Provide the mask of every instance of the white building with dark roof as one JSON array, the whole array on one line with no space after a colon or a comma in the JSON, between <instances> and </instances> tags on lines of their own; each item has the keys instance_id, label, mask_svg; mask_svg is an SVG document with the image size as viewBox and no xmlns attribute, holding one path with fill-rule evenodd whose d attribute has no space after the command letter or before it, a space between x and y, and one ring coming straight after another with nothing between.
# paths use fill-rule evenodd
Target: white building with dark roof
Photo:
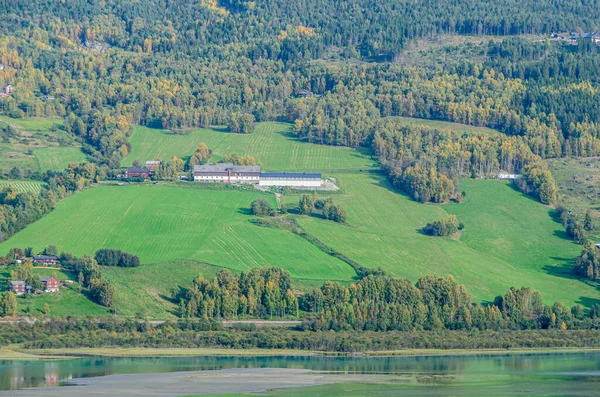
<instances>
[{"instance_id":1,"label":"white building with dark roof","mask_svg":"<svg viewBox=\"0 0 600 397\"><path fill-rule=\"evenodd\" d=\"M221 163L217 164L196 165L194 168L194 182L217 183L248 184L253 184L261 186L281 186L318 188L323 186L323 181L320 173L289 173L285 172L273 173L261 173L261 166L239 166L229 163Z\"/></svg>"},{"instance_id":2,"label":"white building with dark roof","mask_svg":"<svg viewBox=\"0 0 600 397\"><path fill-rule=\"evenodd\" d=\"M259 183L260 186L279 186L302 187L320 187L324 184L320 173L292 173L282 172L280 173L261 173Z\"/></svg>"},{"instance_id":3,"label":"white building with dark roof","mask_svg":"<svg viewBox=\"0 0 600 397\"><path fill-rule=\"evenodd\" d=\"M244 184L258 184L260 176L260 166L238 166L231 163L220 163L216 164L194 165L194 181L198 182L221 183Z\"/></svg>"}]
</instances>

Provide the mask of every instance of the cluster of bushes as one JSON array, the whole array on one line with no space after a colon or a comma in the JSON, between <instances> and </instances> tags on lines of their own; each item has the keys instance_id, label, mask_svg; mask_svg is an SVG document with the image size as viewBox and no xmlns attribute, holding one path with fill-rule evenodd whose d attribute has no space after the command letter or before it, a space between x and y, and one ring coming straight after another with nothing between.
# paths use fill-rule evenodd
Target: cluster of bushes
<instances>
[{"instance_id":1,"label":"cluster of bushes","mask_svg":"<svg viewBox=\"0 0 600 397\"><path fill-rule=\"evenodd\" d=\"M427 224L423 230L424 233L431 236L449 236L454 234L463 229L464 225L460 223L455 215L451 215L447 218L441 219Z\"/></svg>"},{"instance_id":2,"label":"cluster of bushes","mask_svg":"<svg viewBox=\"0 0 600 397\"><path fill-rule=\"evenodd\" d=\"M345 223L347 217L346 212L340 204L334 205L332 198L320 199L317 193L312 194L314 195L303 195L300 197L298 206L300 215L311 215L314 213L320 214L324 218L328 220L332 220L339 223Z\"/></svg>"},{"instance_id":3,"label":"cluster of bushes","mask_svg":"<svg viewBox=\"0 0 600 397\"><path fill-rule=\"evenodd\" d=\"M577 276L593 280L597 280L600 279L600 250L590 243L588 243L583 249L581 254L576 259L574 263L574 272Z\"/></svg>"},{"instance_id":4,"label":"cluster of bushes","mask_svg":"<svg viewBox=\"0 0 600 397\"><path fill-rule=\"evenodd\" d=\"M221 270L214 279L206 280L200 277L194 280L192 288L174 298L180 300L180 313L182 317L223 318L232 318L248 316L264 318L276 316L298 315L298 308L309 314L304 326L311 330L403 331L420 330L493 329L561 329L597 327L600 305L593 307L587 317L579 304L569 308L557 302L550 306L544 304L539 293L528 288L511 289L503 296L498 296L491 305L474 304L468 291L452 277L424 276L415 284L407 280L381 275L366 275L354 284L345 286L329 281L311 292L298 296L293 293L293 285L288 272L277 268L256 269L233 276L228 270Z\"/></svg>"},{"instance_id":5,"label":"cluster of bushes","mask_svg":"<svg viewBox=\"0 0 600 397\"><path fill-rule=\"evenodd\" d=\"M267 200L263 198L255 199L251 204L251 214L257 216L275 216L275 209L271 206Z\"/></svg>"},{"instance_id":6,"label":"cluster of bushes","mask_svg":"<svg viewBox=\"0 0 600 397\"><path fill-rule=\"evenodd\" d=\"M117 267L138 267L140 263L139 257L123 251L112 249L99 249L95 254L94 258L98 264L102 266Z\"/></svg>"},{"instance_id":7,"label":"cluster of bushes","mask_svg":"<svg viewBox=\"0 0 600 397\"><path fill-rule=\"evenodd\" d=\"M521 177L514 180L515 185L523 192L536 198L543 204L554 204L558 197L558 191L553 177L546 163L541 160L528 163L522 168Z\"/></svg>"},{"instance_id":8,"label":"cluster of bushes","mask_svg":"<svg viewBox=\"0 0 600 397\"><path fill-rule=\"evenodd\" d=\"M240 113L234 112L230 114L228 125L229 132L240 133L244 134L253 133L255 129L255 118L253 114L249 113Z\"/></svg>"},{"instance_id":9,"label":"cluster of bushes","mask_svg":"<svg viewBox=\"0 0 600 397\"><path fill-rule=\"evenodd\" d=\"M554 212L556 218L562 223L565 228L566 233L568 237L581 244L585 244L587 241L587 232L593 230L595 226L590 211L586 211L583 222L579 220L575 214L562 205L558 205Z\"/></svg>"},{"instance_id":10,"label":"cluster of bushes","mask_svg":"<svg viewBox=\"0 0 600 397\"><path fill-rule=\"evenodd\" d=\"M96 260L89 255L85 255L81 258L76 258L70 253L62 252L59 258L64 268L78 274L78 280L79 286L88 290L90 299L99 304L106 307L112 307L114 298L114 288L103 276L101 268Z\"/></svg>"},{"instance_id":11,"label":"cluster of bushes","mask_svg":"<svg viewBox=\"0 0 600 397\"><path fill-rule=\"evenodd\" d=\"M212 156L212 152L204 142L201 142L196 148L195 152L190 157L186 166L186 171L193 171L194 165L200 165L208 163Z\"/></svg>"}]
</instances>

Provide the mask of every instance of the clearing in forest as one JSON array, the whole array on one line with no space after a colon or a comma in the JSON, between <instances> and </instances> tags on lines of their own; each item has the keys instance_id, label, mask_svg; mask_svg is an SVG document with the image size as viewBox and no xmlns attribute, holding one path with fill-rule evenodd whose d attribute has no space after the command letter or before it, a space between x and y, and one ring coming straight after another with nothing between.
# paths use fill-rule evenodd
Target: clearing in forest
<instances>
[{"instance_id":1,"label":"clearing in forest","mask_svg":"<svg viewBox=\"0 0 600 397\"><path fill-rule=\"evenodd\" d=\"M80 144L71 136L60 128L62 120L58 118L36 118L14 119L4 116L0 116L0 128L11 126L11 133L2 133L0 145L0 171L7 172L14 167L39 171L53 170L58 171L63 170L72 162L78 163L86 160L86 156L81 150Z\"/></svg>"},{"instance_id":2,"label":"clearing in forest","mask_svg":"<svg viewBox=\"0 0 600 397\"><path fill-rule=\"evenodd\" d=\"M473 133L477 132L491 134L495 134L502 133L497 130L486 127L481 127L439 120L433 120L409 117L393 117L393 119L398 121L402 124L410 126L424 126L441 130L448 130L460 133Z\"/></svg>"},{"instance_id":3,"label":"clearing in forest","mask_svg":"<svg viewBox=\"0 0 600 397\"><path fill-rule=\"evenodd\" d=\"M39 193L44 185L44 183L39 181L27 180L21 181L13 180L7 181L9 180L2 180L0 183L0 188L7 186L11 186L19 193L24 193L28 192L33 193Z\"/></svg>"},{"instance_id":4,"label":"clearing in forest","mask_svg":"<svg viewBox=\"0 0 600 397\"><path fill-rule=\"evenodd\" d=\"M253 134L234 134L221 129L196 129L180 135L167 131L138 126L130 140L132 149L124 164L130 166L134 160L144 161L157 159L168 160L174 155L185 159L192 155L199 142L205 142L213 152L213 162L217 161L225 155L235 153L241 156L251 155L268 171L301 171L364 170L376 168L376 161L354 149L343 147L336 147L306 143L302 142L291 136L292 125L288 123L266 122L257 124Z\"/></svg>"}]
</instances>

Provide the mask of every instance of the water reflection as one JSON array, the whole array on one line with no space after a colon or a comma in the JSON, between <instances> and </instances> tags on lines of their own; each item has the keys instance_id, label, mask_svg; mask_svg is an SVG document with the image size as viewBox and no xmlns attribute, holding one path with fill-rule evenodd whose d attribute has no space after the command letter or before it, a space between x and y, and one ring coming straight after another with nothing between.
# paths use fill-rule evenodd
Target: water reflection
<instances>
[{"instance_id":1,"label":"water reflection","mask_svg":"<svg viewBox=\"0 0 600 397\"><path fill-rule=\"evenodd\" d=\"M234 368L284 368L307 369L348 374L370 373L375 374L409 375L413 382L420 384L445 384L460 379L462 383L483 376L522 376L526 374L535 374L541 376L560 373L564 375L585 373L589 374L600 369L600 354L596 353L564 354L487 356L408 357L215 357L105 358L87 358L67 360L27 361L0 361L0 390L10 390L33 387L62 385L75 378L104 376L113 374L211 370ZM589 382L598 382L600 377L596 376L589 376Z\"/></svg>"}]
</instances>

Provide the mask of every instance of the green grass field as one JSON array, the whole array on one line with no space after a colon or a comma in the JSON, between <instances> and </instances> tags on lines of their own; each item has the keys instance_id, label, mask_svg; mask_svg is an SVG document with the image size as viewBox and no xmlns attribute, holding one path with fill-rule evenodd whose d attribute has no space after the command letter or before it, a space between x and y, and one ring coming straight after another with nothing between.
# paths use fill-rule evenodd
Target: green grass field
<instances>
[{"instance_id":1,"label":"green grass field","mask_svg":"<svg viewBox=\"0 0 600 397\"><path fill-rule=\"evenodd\" d=\"M30 180L24 181L12 181L0 180L0 188L7 186L11 186L18 192L24 192L39 193L44 185L44 183L39 181L34 181Z\"/></svg>"},{"instance_id":2,"label":"green grass field","mask_svg":"<svg viewBox=\"0 0 600 397\"><path fill-rule=\"evenodd\" d=\"M565 204L569 209L576 210L581 213L590 208L596 211L600 211L600 157L593 158L573 158L551 159L546 160L556 181L560 196L559 200Z\"/></svg>"},{"instance_id":3,"label":"green grass field","mask_svg":"<svg viewBox=\"0 0 600 397\"><path fill-rule=\"evenodd\" d=\"M32 117L19 119L8 117L9 116L0 115L0 123L10 124L18 128L33 131L51 131L52 127L56 125L62 125L62 119L58 117L50 117L46 118L40 117Z\"/></svg>"},{"instance_id":4,"label":"green grass field","mask_svg":"<svg viewBox=\"0 0 600 397\"><path fill-rule=\"evenodd\" d=\"M460 133L467 133L482 132L490 134L496 134L501 133L494 129L489 128L485 127L479 127L456 123L444 121L423 119L418 118L406 117L393 117L394 119L400 121L403 125L416 126L422 125L424 126L438 129L449 130Z\"/></svg>"},{"instance_id":5,"label":"green grass field","mask_svg":"<svg viewBox=\"0 0 600 397\"><path fill-rule=\"evenodd\" d=\"M176 135L167 131L137 126L131 140L132 151L123 163L129 166L137 159L143 162L155 159L169 159L173 156L185 158L190 156L200 142L205 142L213 152L213 161L217 161L225 155L235 153L241 156L252 155L266 169L272 171L282 171L286 170L301 171L357 170L362 169L370 169L376 167L375 161L353 149L342 147L334 147L304 143L288 136L292 128L290 124L284 123L266 122L257 124L255 132L247 135L230 133L216 129L202 129L194 130L184 135Z\"/></svg>"},{"instance_id":6,"label":"green grass field","mask_svg":"<svg viewBox=\"0 0 600 397\"><path fill-rule=\"evenodd\" d=\"M67 168L70 163L81 163L86 161L86 157L79 147L59 147L57 148L43 148L35 150L34 154L38 163L40 170L63 170Z\"/></svg>"},{"instance_id":7,"label":"green grass field","mask_svg":"<svg viewBox=\"0 0 600 397\"><path fill-rule=\"evenodd\" d=\"M104 186L86 190L59 203L56 210L0 245L0 254L12 247L34 246L37 251L50 244L76 255L91 254L104 247L121 249L140 256L143 266L135 269L106 269L106 276L116 287L118 313L131 316L142 315L163 318L177 306L168 300L173 289L187 286L198 273L210 275L222 266L236 271L263 266L279 266L287 269L302 288L318 286L323 280L351 281L356 274L347 264L324 253L308 241L285 230L259 227L249 222L248 207L255 198L262 196L275 203L273 195L249 190L211 189L190 185L186 188L167 184L153 185ZM468 193L464 204L430 205L419 204L391 190L384 177L375 173L333 173L340 182L344 192L332 196L348 211L348 224L342 225L316 218L303 217L298 221L304 230L363 266L383 268L392 275L415 280L426 274L453 275L473 293L476 301L488 301L512 287L528 286L540 291L547 302L580 303L588 307L600 299L597 289L570 276L567 270L581 248L564 237L564 228L550 217L550 209L516 191L502 181L462 180L459 187ZM266 169L277 170L356 170L373 166L372 160L351 149L320 146L299 142L286 136L289 124L260 123L255 134L240 135L214 130L197 130L181 136L142 127L137 128L132 139L132 152L126 162L188 154L203 140L215 151L215 158L232 152L256 157ZM467 225L459 239L427 237L420 232L423 225L454 213ZM298 194L282 198L287 204L297 203Z\"/></svg>"},{"instance_id":8,"label":"green grass field","mask_svg":"<svg viewBox=\"0 0 600 397\"><path fill-rule=\"evenodd\" d=\"M559 300L566 304L581 303L587 305L600 299L600 293L594 288L569 276L565 267L579 254L581 247L564 238L564 229L550 218L548 208L524 196L502 181L462 180L460 187L468 193L464 204L422 205L391 191L383 177L354 174L339 177L346 194L334 196L334 201L342 203L348 214L348 225L341 225L314 218L302 217L300 223L307 232L364 266L371 267L380 266L393 275L414 280L426 274L453 275L473 293L476 300L491 300L511 287L529 286L540 291L547 302ZM446 216L450 213L456 215L467 225L460 239L426 237L418 231L429 222ZM287 198L289 202L298 198Z\"/></svg>"},{"instance_id":9,"label":"green grass field","mask_svg":"<svg viewBox=\"0 0 600 397\"><path fill-rule=\"evenodd\" d=\"M116 285L118 296L129 297L120 301L116 308L120 313L133 315L140 311L160 315L159 309L170 306L160 297L180 285L188 285L205 267L197 262L204 262L236 270L242 270L265 266L279 266L289 270L292 276L300 279L319 280L332 279L349 280L356 274L347 264L322 252L305 240L287 231L258 227L250 223L251 217L247 212L251 202L258 197L264 197L275 204L274 195L250 191L224 190L210 190L164 186L133 186L108 186L89 189L59 203L53 212L28 227L0 245L0 252L6 252L12 247L33 246L36 252L51 244L76 255L93 254L100 248L107 247L125 250L139 256L144 265L138 269L107 269L106 276ZM139 301L140 296L148 297L148 301ZM143 279L149 282L136 282Z\"/></svg>"},{"instance_id":10,"label":"green grass field","mask_svg":"<svg viewBox=\"0 0 600 397\"><path fill-rule=\"evenodd\" d=\"M72 162L80 163L86 160L86 156L81 150L80 145L73 138L60 128L53 131L53 127L59 127L63 124L60 118L36 118L14 119L4 116L0 116L0 128L10 124L16 131L15 135L11 137L3 136L0 145L0 169L6 172L15 166L36 171L57 170L63 170Z\"/></svg>"}]
</instances>

